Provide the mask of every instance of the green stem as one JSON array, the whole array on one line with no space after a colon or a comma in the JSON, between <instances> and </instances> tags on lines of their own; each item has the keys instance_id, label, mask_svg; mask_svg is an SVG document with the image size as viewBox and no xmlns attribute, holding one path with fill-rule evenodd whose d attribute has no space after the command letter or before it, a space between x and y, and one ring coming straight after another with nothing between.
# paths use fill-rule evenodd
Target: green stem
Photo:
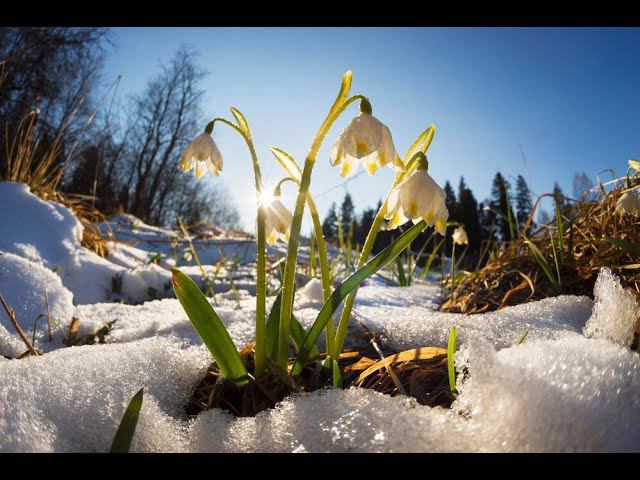
<instances>
[{"instance_id":1,"label":"green stem","mask_svg":"<svg viewBox=\"0 0 640 480\"><path fill-rule=\"evenodd\" d=\"M326 246L319 214L315 203L310 192L308 192L306 202L309 209L313 224L317 243L319 261L320 265L323 290L323 299L326 301L331 294L331 274L328 263ZM332 322L328 322L326 329L326 337L327 353L332 352L334 340L334 326ZM287 177L278 182L276 189L276 194L280 194L281 185L287 181L290 181L297 184L297 181L292 177Z\"/></svg>"},{"instance_id":2,"label":"green stem","mask_svg":"<svg viewBox=\"0 0 640 480\"><path fill-rule=\"evenodd\" d=\"M266 292L266 256L265 225L264 212L258 203L257 213L257 264L256 295L255 362L255 376L257 377L263 374L266 370L265 332ZM207 127L211 132L216 121L222 122L237 131L244 139L251 154L253 166L256 192L256 197L258 201L262 191L262 181L259 161L251 137L250 132L246 132L231 122L223 118L215 118Z\"/></svg>"},{"instance_id":3,"label":"green stem","mask_svg":"<svg viewBox=\"0 0 640 480\"><path fill-rule=\"evenodd\" d=\"M342 112L353 102L364 97L358 96L353 96L344 101L341 92L336 99L315 137L304 164L295 208L293 216L284 273L279 331L277 364L286 371L288 367L288 342L290 327L290 320L292 312L298 249L300 241L300 230L314 164L320 147L330 128Z\"/></svg>"},{"instance_id":4,"label":"green stem","mask_svg":"<svg viewBox=\"0 0 640 480\"><path fill-rule=\"evenodd\" d=\"M454 295L453 294L454 288L455 268L455 242L453 242L452 247L451 268L451 285L450 296Z\"/></svg>"}]
</instances>

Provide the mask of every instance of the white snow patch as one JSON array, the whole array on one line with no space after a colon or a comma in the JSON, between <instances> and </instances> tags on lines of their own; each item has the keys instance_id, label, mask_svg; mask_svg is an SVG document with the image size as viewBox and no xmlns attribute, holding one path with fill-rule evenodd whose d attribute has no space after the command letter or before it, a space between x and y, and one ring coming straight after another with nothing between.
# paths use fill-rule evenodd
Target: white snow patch
<instances>
[{"instance_id":1,"label":"white snow patch","mask_svg":"<svg viewBox=\"0 0 640 480\"><path fill-rule=\"evenodd\" d=\"M324 296L322 283L321 279L313 278L303 287L302 292L303 297L302 301L306 300L308 303L317 304L324 304Z\"/></svg>"},{"instance_id":2,"label":"white snow patch","mask_svg":"<svg viewBox=\"0 0 640 480\"><path fill-rule=\"evenodd\" d=\"M44 351L49 351L62 345L64 337L63 327L70 323L73 313L73 295L62 284L61 280L55 273L39 264L10 253L0 252L0 292L9 307L14 310L17 322L30 340L37 322L35 341L35 346ZM20 353L8 345L3 348L0 340L0 354L11 356L21 353L26 349L5 312L2 308L0 314L0 324L8 334L14 337L19 345ZM49 342L47 322L47 311L45 299L45 287L47 292L53 341ZM17 342L10 342L11 346Z\"/></svg>"},{"instance_id":3,"label":"white snow patch","mask_svg":"<svg viewBox=\"0 0 640 480\"><path fill-rule=\"evenodd\" d=\"M624 290L619 281L618 277L607 268L601 268L594 287L594 293L595 301L592 314L587 323L584 332L586 336L597 338L603 338L620 345L628 347L632 345L634 334L634 327L636 323L636 313L638 305L633 294Z\"/></svg>"}]
</instances>

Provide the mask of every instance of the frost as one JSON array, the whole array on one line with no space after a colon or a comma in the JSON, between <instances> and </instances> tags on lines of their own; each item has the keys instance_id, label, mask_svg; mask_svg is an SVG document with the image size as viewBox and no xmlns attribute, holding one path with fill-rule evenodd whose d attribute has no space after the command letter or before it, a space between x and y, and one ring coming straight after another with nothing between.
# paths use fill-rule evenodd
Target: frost
<instances>
[{"instance_id":1,"label":"frost","mask_svg":"<svg viewBox=\"0 0 640 480\"><path fill-rule=\"evenodd\" d=\"M585 335L595 338L602 338L626 347L632 346L636 318L636 313L638 306L633 294L624 290L616 276L607 268L601 268L594 287L595 302L592 314L587 323L584 331Z\"/></svg>"}]
</instances>

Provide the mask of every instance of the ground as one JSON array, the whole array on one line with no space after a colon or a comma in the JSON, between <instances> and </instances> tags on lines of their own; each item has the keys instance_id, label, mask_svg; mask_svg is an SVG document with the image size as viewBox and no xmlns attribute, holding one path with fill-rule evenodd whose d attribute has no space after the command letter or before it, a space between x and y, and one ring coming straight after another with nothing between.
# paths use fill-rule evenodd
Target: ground
<instances>
[{"instance_id":1,"label":"ground","mask_svg":"<svg viewBox=\"0 0 640 480\"><path fill-rule=\"evenodd\" d=\"M25 185L0 183L0 216L6 229L0 240L0 293L15 311L17 321L45 355L14 359L26 349L4 311L0 316L0 451L21 452L107 451L129 399L143 386L145 398L131 451L283 451L287 452L510 451L640 451L640 356L630 349L637 306L605 268L601 271L595 290L595 302L586 297L560 296L474 316L437 312L441 292L437 279L409 287L390 287L374 276L359 291L354 313L355 320L377 334L381 343L397 351L426 345L445 347L450 329L458 327L457 370L468 370L468 377L458 377L459 396L450 409L424 407L407 397L390 397L358 387L345 390L328 389L289 397L275 408L251 418L236 418L216 408L187 421L182 406L212 360L165 282L170 279L169 267L181 263L183 246L171 247L170 232L141 224L130 216L113 219L109 226L119 240L135 236L136 245L114 242L111 255L104 260L80 246L82 228L71 212L59 205L43 202L30 193ZM224 255L235 256L239 268L220 277L212 303L238 348L253 340L255 301L251 280L252 241L220 236L200 245L202 261L210 265ZM304 326L309 328L319 310L317 283L297 293L294 312ZM65 348L72 317L80 319L78 336L92 333L115 320L103 343ZM45 284L53 328L50 342L46 325ZM199 266L186 266L193 279L199 279ZM113 277L125 279L114 290ZM160 252L157 262L147 260Z\"/></svg>"}]
</instances>

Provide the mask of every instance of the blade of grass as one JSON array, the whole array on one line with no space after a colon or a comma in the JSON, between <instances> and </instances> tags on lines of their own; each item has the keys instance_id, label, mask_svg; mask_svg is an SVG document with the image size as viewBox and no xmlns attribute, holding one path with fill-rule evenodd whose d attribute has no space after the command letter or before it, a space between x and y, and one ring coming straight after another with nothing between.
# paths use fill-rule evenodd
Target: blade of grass
<instances>
[{"instance_id":1,"label":"blade of grass","mask_svg":"<svg viewBox=\"0 0 640 480\"><path fill-rule=\"evenodd\" d=\"M112 442L110 453L128 453L134 436L143 400L143 388L141 388L133 397L130 401Z\"/></svg>"},{"instance_id":2,"label":"blade of grass","mask_svg":"<svg viewBox=\"0 0 640 480\"><path fill-rule=\"evenodd\" d=\"M334 313L347 295L367 278L371 276L390 262L406 248L409 243L415 239L422 231L427 226L423 219L399 237L371 260L343 281L332 293L324 304L306 337L303 344L299 350L292 372L293 377L299 375L304 364L308 359L312 348L328 322L332 319Z\"/></svg>"},{"instance_id":3,"label":"blade of grass","mask_svg":"<svg viewBox=\"0 0 640 480\"><path fill-rule=\"evenodd\" d=\"M603 239L612 244L618 247L636 254L636 255L640 255L640 243L636 242L630 242L626 241L616 238L610 236L604 235Z\"/></svg>"},{"instance_id":4,"label":"blade of grass","mask_svg":"<svg viewBox=\"0 0 640 480\"><path fill-rule=\"evenodd\" d=\"M525 244L527 245L537 262L543 270L548 278L554 286L558 287L558 281L554 276L548 263L536 245L532 242L523 234L522 234Z\"/></svg>"},{"instance_id":5,"label":"blade of grass","mask_svg":"<svg viewBox=\"0 0 640 480\"><path fill-rule=\"evenodd\" d=\"M450 387L450 391L455 393L457 391L456 387L455 376L455 368L454 359L455 347L457 336L457 330L454 326L450 333L447 350L447 356L448 374Z\"/></svg>"},{"instance_id":6,"label":"blade of grass","mask_svg":"<svg viewBox=\"0 0 640 480\"><path fill-rule=\"evenodd\" d=\"M232 340L222 322L195 282L189 277L176 268L172 268L172 284L176 295L192 323L196 331L213 356L222 374L226 377L234 380L239 387L248 384L248 372Z\"/></svg>"}]
</instances>

